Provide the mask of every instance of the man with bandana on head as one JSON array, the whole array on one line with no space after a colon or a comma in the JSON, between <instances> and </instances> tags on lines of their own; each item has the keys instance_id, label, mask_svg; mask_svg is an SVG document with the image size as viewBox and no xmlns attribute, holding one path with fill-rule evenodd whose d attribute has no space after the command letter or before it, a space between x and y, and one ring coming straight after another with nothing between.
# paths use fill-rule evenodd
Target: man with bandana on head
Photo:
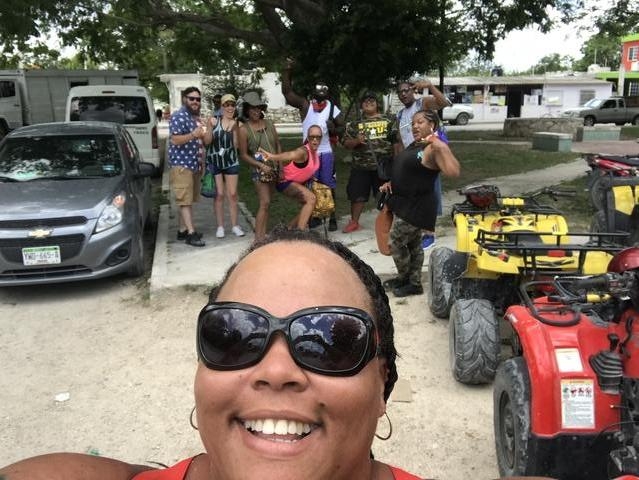
<instances>
[{"instance_id":1,"label":"man with bandana on head","mask_svg":"<svg viewBox=\"0 0 639 480\"><path fill-rule=\"evenodd\" d=\"M317 174L318 180L331 188L334 201L336 197L335 192L336 182L333 150L329 138L339 136L343 133L344 127L340 109L328 99L328 86L322 82L317 82L310 101L292 90L291 79L292 61L288 61L282 75L282 92L288 104L299 109L302 122L303 140L306 141L306 133L311 125L319 125L322 129L322 139L318 151L320 162L320 168ZM329 219L329 231L337 231L337 226L334 212ZM311 219L309 226L313 227L320 224L319 219Z\"/></svg>"}]
</instances>

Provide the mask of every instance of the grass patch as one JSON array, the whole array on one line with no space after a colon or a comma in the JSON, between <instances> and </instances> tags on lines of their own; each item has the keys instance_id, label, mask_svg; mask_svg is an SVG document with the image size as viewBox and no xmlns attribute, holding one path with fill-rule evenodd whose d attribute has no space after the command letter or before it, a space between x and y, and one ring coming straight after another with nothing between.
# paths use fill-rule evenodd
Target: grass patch
<instances>
[{"instance_id":1,"label":"grass patch","mask_svg":"<svg viewBox=\"0 0 639 480\"><path fill-rule=\"evenodd\" d=\"M442 187L446 190L455 189L488 178L533 170L547 167L575 159L575 154L570 152L548 152L532 150L530 144L522 143L522 138L508 139L502 135L500 131L455 131L450 133L451 148L461 163L462 172L459 178L453 179L444 177ZM349 152L339 145L335 150L337 183L336 215L338 219L350 213L350 204L346 196L346 185L349 177L350 165L344 160ZM271 202L269 221L269 229L278 223L287 223L299 210L299 205L291 199L276 191ZM250 178L249 166L242 161L238 189L240 197L250 211L255 214L258 204L253 183ZM301 145L301 135L282 135L280 139L284 150L290 150ZM501 143L460 143L455 140L478 141L498 141ZM374 203L370 200L368 208L374 208ZM510 140L519 141L517 144L506 143Z\"/></svg>"},{"instance_id":2,"label":"grass patch","mask_svg":"<svg viewBox=\"0 0 639 480\"><path fill-rule=\"evenodd\" d=\"M632 125L634 126L625 126L621 127L620 136L620 140L632 140L639 139L639 126Z\"/></svg>"}]
</instances>

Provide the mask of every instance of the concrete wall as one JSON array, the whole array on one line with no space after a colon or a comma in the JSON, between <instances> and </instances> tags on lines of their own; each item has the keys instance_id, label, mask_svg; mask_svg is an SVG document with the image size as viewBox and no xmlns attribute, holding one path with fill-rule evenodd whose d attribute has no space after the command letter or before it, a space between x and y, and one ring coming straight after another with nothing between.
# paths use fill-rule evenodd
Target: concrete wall
<instances>
[{"instance_id":1,"label":"concrete wall","mask_svg":"<svg viewBox=\"0 0 639 480\"><path fill-rule=\"evenodd\" d=\"M550 132L571 134L573 140L576 139L576 135L579 128L583 126L583 122L581 118L557 118L544 117L540 118L508 118L504 120L503 132L505 136L512 137L531 137L534 132Z\"/></svg>"}]
</instances>

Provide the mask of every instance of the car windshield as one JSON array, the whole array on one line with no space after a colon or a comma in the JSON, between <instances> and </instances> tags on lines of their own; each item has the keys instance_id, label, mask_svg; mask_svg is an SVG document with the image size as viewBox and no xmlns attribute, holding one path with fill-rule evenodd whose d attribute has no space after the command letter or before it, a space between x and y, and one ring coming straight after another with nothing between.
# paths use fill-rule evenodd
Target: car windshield
<instances>
[{"instance_id":1,"label":"car windshield","mask_svg":"<svg viewBox=\"0 0 639 480\"><path fill-rule=\"evenodd\" d=\"M0 181L27 181L50 178L61 179L69 179L102 177L119 175L122 170L122 163L118 145L114 136L110 135L76 135L70 136L60 135L21 137L7 138L0 148Z\"/></svg>"},{"instance_id":2,"label":"car windshield","mask_svg":"<svg viewBox=\"0 0 639 480\"><path fill-rule=\"evenodd\" d=\"M117 96L86 96L82 97L73 97L71 101L71 106L70 121L105 121L128 125L147 124L150 122L150 113L145 98L138 96L133 97Z\"/></svg>"},{"instance_id":3,"label":"car windshield","mask_svg":"<svg viewBox=\"0 0 639 480\"><path fill-rule=\"evenodd\" d=\"M601 103L606 99L597 98L593 98L584 104L584 107L591 108L596 108L601 105Z\"/></svg>"}]
</instances>

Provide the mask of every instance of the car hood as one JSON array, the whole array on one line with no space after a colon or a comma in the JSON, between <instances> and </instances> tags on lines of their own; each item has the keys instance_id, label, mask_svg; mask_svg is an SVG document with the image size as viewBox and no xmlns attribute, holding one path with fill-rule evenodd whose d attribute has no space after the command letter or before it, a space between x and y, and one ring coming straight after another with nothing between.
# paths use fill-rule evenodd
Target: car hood
<instances>
[{"instance_id":1,"label":"car hood","mask_svg":"<svg viewBox=\"0 0 639 480\"><path fill-rule=\"evenodd\" d=\"M564 109L562 113L567 114L578 114L586 110L589 110L589 108L585 107L576 107L574 108Z\"/></svg>"},{"instance_id":2,"label":"car hood","mask_svg":"<svg viewBox=\"0 0 639 480\"><path fill-rule=\"evenodd\" d=\"M0 183L0 203L3 207L0 213L0 219L42 218L74 215L80 215L90 218L98 217L113 195L123 189L124 183L123 177L119 176L111 178L60 180L40 180L25 182Z\"/></svg>"}]
</instances>

